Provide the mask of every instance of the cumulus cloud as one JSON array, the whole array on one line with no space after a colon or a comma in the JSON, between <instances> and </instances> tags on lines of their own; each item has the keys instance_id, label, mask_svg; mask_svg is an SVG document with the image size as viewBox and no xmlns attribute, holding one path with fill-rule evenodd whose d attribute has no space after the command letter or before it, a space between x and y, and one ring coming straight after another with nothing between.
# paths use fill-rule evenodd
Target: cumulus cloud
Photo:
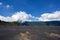
<instances>
[{"instance_id":1,"label":"cumulus cloud","mask_svg":"<svg viewBox=\"0 0 60 40\"><path fill-rule=\"evenodd\" d=\"M18 21L21 22L28 21L32 21L37 19L37 17L30 15L32 14L27 14L26 12L22 11L18 12L17 12L12 15L13 16L8 17L0 16L0 20L8 22Z\"/></svg>"},{"instance_id":2,"label":"cumulus cloud","mask_svg":"<svg viewBox=\"0 0 60 40\"><path fill-rule=\"evenodd\" d=\"M16 21L20 22L29 21L60 21L60 11L58 11L50 13L43 13L40 17L32 16L32 15L27 13L23 11L19 11L21 12L17 12L13 14L13 15L9 17L10 16L6 17L0 15L0 20L8 22L12 22Z\"/></svg>"},{"instance_id":3,"label":"cumulus cloud","mask_svg":"<svg viewBox=\"0 0 60 40\"><path fill-rule=\"evenodd\" d=\"M60 11L56 11L52 13L43 13L39 19L37 20L42 21L60 21Z\"/></svg>"}]
</instances>

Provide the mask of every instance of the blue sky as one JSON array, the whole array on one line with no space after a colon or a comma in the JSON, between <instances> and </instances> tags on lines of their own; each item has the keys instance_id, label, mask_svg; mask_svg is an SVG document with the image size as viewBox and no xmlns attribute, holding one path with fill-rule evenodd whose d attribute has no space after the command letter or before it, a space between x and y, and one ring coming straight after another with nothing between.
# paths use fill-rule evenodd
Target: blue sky
<instances>
[{"instance_id":1,"label":"blue sky","mask_svg":"<svg viewBox=\"0 0 60 40\"><path fill-rule=\"evenodd\" d=\"M58 11L60 11L60 0L0 0L0 15L5 16L5 17L8 16L12 16L15 12L24 11L28 14L31 14L33 16L40 17L42 14L47 13L52 13Z\"/></svg>"},{"instance_id":2,"label":"blue sky","mask_svg":"<svg viewBox=\"0 0 60 40\"><path fill-rule=\"evenodd\" d=\"M1 3L2 1L3 5L8 5L12 6L12 7L8 9L4 8L1 9L1 5L0 8L1 11L0 12L0 15L9 16L10 16L15 12L20 11L24 11L35 16L39 16L43 13L48 12L53 12L59 10L60 10L60 0L0 0Z\"/></svg>"}]
</instances>

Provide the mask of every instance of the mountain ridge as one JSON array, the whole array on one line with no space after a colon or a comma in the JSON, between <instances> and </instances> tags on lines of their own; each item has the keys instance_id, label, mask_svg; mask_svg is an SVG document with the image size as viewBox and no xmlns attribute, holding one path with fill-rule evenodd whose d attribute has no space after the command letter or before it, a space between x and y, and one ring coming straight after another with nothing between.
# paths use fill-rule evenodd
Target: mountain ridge
<instances>
[{"instance_id":1,"label":"mountain ridge","mask_svg":"<svg viewBox=\"0 0 60 40\"><path fill-rule=\"evenodd\" d=\"M60 26L60 21L48 21L44 22L42 21L36 22L32 22L26 21L22 23L18 22L9 22L1 21L0 19L0 25L12 25L21 26L19 25L24 26Z\"/></svg>"}]
</instances>

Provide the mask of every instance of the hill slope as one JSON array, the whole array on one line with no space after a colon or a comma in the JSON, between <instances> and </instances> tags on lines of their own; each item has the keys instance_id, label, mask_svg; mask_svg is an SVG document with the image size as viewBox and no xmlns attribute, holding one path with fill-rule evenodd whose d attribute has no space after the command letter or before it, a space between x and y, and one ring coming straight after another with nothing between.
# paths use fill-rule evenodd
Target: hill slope
<instances>
[{"instance_id":1,"label":"hill slope","mask_svg":"<svg viewBox=\"0 0 60 40\"><path fill-rule=\"evenodd\" d=\"M16 22L5 22L0 20L0 25L5 25L10 26L8 25L15 26L60 26L60 21L52 21L40 22L29 22L27 21L22 23Z\"/></svg>"}]
</instances>

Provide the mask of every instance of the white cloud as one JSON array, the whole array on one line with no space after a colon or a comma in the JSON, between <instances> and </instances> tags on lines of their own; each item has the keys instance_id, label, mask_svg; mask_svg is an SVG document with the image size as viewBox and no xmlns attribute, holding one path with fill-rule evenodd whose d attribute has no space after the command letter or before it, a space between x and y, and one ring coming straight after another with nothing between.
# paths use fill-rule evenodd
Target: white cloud
<instances>
[{"instance_id":1,"label":"white cloud","mask_svg":"<svg viewBox=\"0 0 60 40\"><path fill-rule=\"evenodd\" d=\"M4 3L0 2L0 6L1 5Z\"/></svg>"},{"instance_id":2,"label":"white cloud","mask_svg":"<svg viewBox=\"0 0 60 40\"><path fill-rule=\"evenodd\" d=\"M0 7L2 5L3 8L8 8L12 7L12 6L8 4L4 5L4 3L0 2Z\"/></svg>"},{"instance_id":3,"label":"white cloud","mask_svg":"<svg viewBox=\"0 0 60 40\"><path fill-rule=\"evenodd\" d=\"M9 17L0 16L0 20L5 21L10 21L12 19Z\"/></svg>"},{"instance_id":4,"label":"white cloud","mask_svg":"<svg viewBox=\"0 0 60 40\"><path fill-rule=\"evenodd\" d=\"M60 11L55 11L57 12L50 13L46 13L42 14L40 18L37 20L42 21L60 21Z\"/></svg>"},{"instance_id":5,"label":"white cloud","mask_svg":"<svg viewBox=\"0 0 60 40\"><path fill-rule=\"evenodd\" d=\"M6 8L9 8L10 6L11 5L6 5Z\"/></svg>"},{"instance_id":6,"label":"white cloud","mask_svg":"<svg viewBox=\"0 0 60 40\"><path fill-rule=\"evenodd\" d=\"M22 11L24 12L20 11L21 12L18 12L11 16L13 17L10 18L15 18L13 20L19 21L17 20L21 21L25 21L28 20L31 16L32 15L25 13L27 12Z\"/></svg>"},{"instance_id":7,"label":"white cloud","mask_svg":"<svg viewBox=\"0 0 60 40\"><path fill-rule=\"evenodd\" d=\"M10 16L6 17L0 15L0 20L8 22L12 22L17 21L21 22L28 21L60 21L60 11L58 11L51 13L44 13L40 16L42 17L37 17L30 15L32 14L27 14L26 12L23 11L17 12L13 14L13 15L9 17Z\"/></svg>"},{"instance_id":8,"label":"white cloud","mask_svg":"<svg viewBox=\"0 0 60 40\"><path fill-rule=\"evenodd\" d=\"M32 19L36 20L38 18L33 16L30 14L25 13L27 12L21 11L19 12L17 12L10 17L8 17L0 16L0 20L8 22L19 21L23 22L26 21L34 21Z\"/></svg>"}]
</instances>

